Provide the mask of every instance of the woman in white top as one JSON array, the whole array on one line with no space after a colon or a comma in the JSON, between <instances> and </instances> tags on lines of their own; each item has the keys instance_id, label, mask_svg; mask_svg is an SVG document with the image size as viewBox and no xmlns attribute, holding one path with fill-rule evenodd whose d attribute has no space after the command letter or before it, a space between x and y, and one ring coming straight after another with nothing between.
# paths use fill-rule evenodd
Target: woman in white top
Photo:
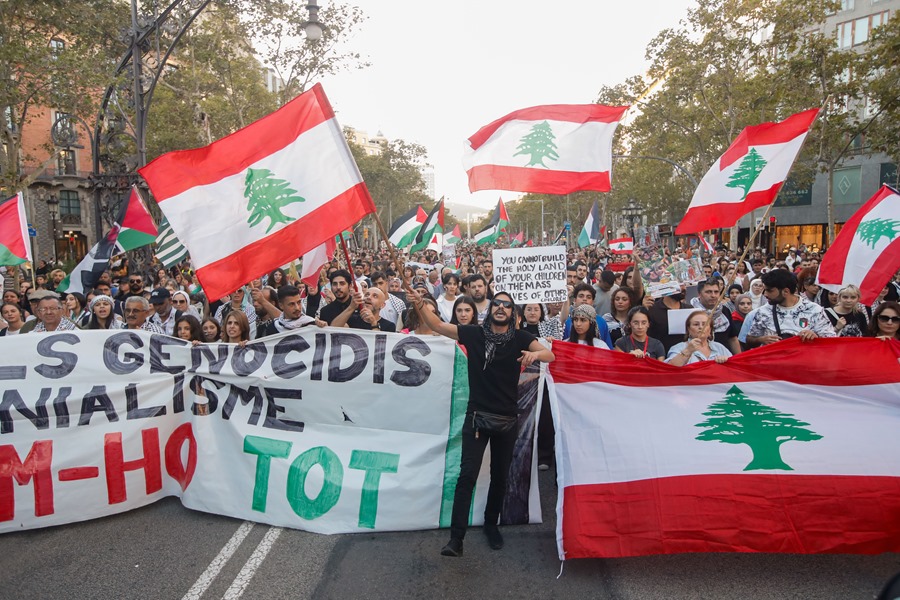
<instances>
[{"instance_id":1,"label":"woman in white top","mask_svg":"<svg viewBox=\"0 0 900 600\"><path fill-rule=\"evenodd\" d=\"M460 281L459 276L454 273L447 273L442 277L442 282L444 293L437 298L437 306L439 311L439 315L443 321L449 323L453 315L453 310L454 304L459 295L459 287Z\"/></svg>"},{"instance_id":2,"label":"woman in white top","mask_svg":"<svg viewBox=\"0 0 900 600\"><path fill-rule=\"evenodd\" d=\"M568 342L594 346L595 348L609 349L605 342L597 337L596 312L594 308L591 304L582 304L574 308L572 312L572 326Z\"/></svg>"},{"instance_id":3,"label":"woman in white top","mask_svg":"<svg viewBox=\"0 0 900 600\"><path fill-rule=\"evenodd\" d=\"M732 354L725 346L710 339L710 318L704 309L691 312L685 322L686 336L686 341L675 345L668 352L666 362L673 365L678 366L709 360L713 360L720 364L724 363Z\"/></svg>"}]
</instances>

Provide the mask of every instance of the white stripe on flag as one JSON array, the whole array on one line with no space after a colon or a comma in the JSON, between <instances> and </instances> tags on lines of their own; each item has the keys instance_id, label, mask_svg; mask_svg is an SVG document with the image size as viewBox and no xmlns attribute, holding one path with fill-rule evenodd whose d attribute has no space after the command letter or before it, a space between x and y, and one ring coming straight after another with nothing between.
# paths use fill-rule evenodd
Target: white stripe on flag
<instances>
[{"instance_id":1,"label":"white stripe on flag","mask_svg":"<svg viewBox=\"0 0 900 600\"><path fill-rule=\"evenodd\" d=\"M257 229L248 226L249 211L246 202L219 202L220 198L231 198L244 193L246 169L212 184L196 186L166 200L161 204L174 231L190 232L190 251L192 259L197 265L208 265L233 255L236 251L280 230L290 224L277 224L270 234L263 234ZM343 151L346 142L336 120L331 119L303 133L284 149L267 156L247 167L255 169L268 169L280 179L284 179L305 201L288 204L280 208L283 214L298 220L360 183L361 179L350 154ZM222 243L223 238L229 239L227 244Z\"/></svg>"}]
</instances>

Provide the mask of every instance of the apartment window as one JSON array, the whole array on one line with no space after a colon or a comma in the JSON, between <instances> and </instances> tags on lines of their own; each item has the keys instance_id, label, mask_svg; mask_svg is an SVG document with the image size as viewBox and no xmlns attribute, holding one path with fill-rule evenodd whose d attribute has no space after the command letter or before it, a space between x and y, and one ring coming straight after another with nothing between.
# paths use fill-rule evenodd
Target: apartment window
<instances>
[{"instance_id":1,"label":"apartment window","mask_svg":"<svg viewBox=\"0 0 900 600\"><path fill-rule=\"evenodd\" d=\"M81 213L81 206L78 192L70 190L61 190L59 193L59 210L60 218L67 216L77 217L80 221Z\"/></svg>"},{"instance_id":2,"label":"apartment window","mask_svg":"<svg viewBox=\"0 0 900 600\"><path fill-rule=\"evenodd\" d=\"M51 50L51 55L55 57L57 55L61 53L65 48L65 43L62 39L54 38L50 40L49 46Z\"/></svg>"},{"instance_id":3,"label":"apartment window","mask_svg":"<svg viewBox=\"0 0 900 600\"><path fill-rule=\"evenodd\" d=\"M871 34L872 30L886 23L888 19L889 11L885 11L838 24L836 30L838 47L844 49L865 44L868 40Z\"/></svg>"},{"instance_id":4,"label":"apartment window","mask_svg":"<svg viewBox=\"0 0 900 600\"><path fill-rule=\"evenodd\" d=\"M75 154L73 150L69 149L61 149L57 158L57 175L76 175L76 171Z\"/></svg>"}]
</instances>

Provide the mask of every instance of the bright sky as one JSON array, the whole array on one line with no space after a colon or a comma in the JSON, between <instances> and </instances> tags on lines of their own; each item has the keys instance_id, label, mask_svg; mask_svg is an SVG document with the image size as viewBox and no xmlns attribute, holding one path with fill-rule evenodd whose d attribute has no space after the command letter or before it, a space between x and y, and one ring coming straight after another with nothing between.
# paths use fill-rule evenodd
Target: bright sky
<instances>
[{"instance_id":1,"label":"bright sky","mask_svg":"<svg viewBox=\"0 0 900 600\"><path fill-rule=\"evenodd\" d=\"M352 42L373 64L369 68L324 79L322 83L341 124L374 134L379 130L389 139L399 138L424 145L435 170L435 193L451 202L492 208L500 195L506 200L517 198L520 193L487 191L470 194L461 161L464 140L483 126L513 110L541 104L572 104L593 102L601 86L616 84L646 69L645 46L663 28L676 27L694 0L654 0L615 3L609 0L568 0L562 3L539 0L456 0L451 2L414 0L347 0L361 8L369 18ZM319 0L320 7L332 0Z\"/></svg>"}]
</instances>

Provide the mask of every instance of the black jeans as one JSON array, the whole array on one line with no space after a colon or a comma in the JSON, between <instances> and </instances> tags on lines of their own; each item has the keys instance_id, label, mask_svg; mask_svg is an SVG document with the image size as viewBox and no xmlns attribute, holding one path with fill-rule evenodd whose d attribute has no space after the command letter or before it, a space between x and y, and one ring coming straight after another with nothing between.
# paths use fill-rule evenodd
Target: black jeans
<instances>
[{"instance_id":1,"label":"black jeans","mask_svg":"<svg viewBox=\"0 0 900 600\"><path fill-rule=\"evenodd\" d=\"M485 524L497 524L506 491L508 475L517 436L517 427L513 427L509 432L495 435L481 430L476 439L473 424L473 417L470 412L466 417L462 431L462 444L460 472L455 491L451 520L451 537L463 539L467 529L474 487L488 442L491 448L490 483L484 516Z\"/></svg>"}]
</instances>

